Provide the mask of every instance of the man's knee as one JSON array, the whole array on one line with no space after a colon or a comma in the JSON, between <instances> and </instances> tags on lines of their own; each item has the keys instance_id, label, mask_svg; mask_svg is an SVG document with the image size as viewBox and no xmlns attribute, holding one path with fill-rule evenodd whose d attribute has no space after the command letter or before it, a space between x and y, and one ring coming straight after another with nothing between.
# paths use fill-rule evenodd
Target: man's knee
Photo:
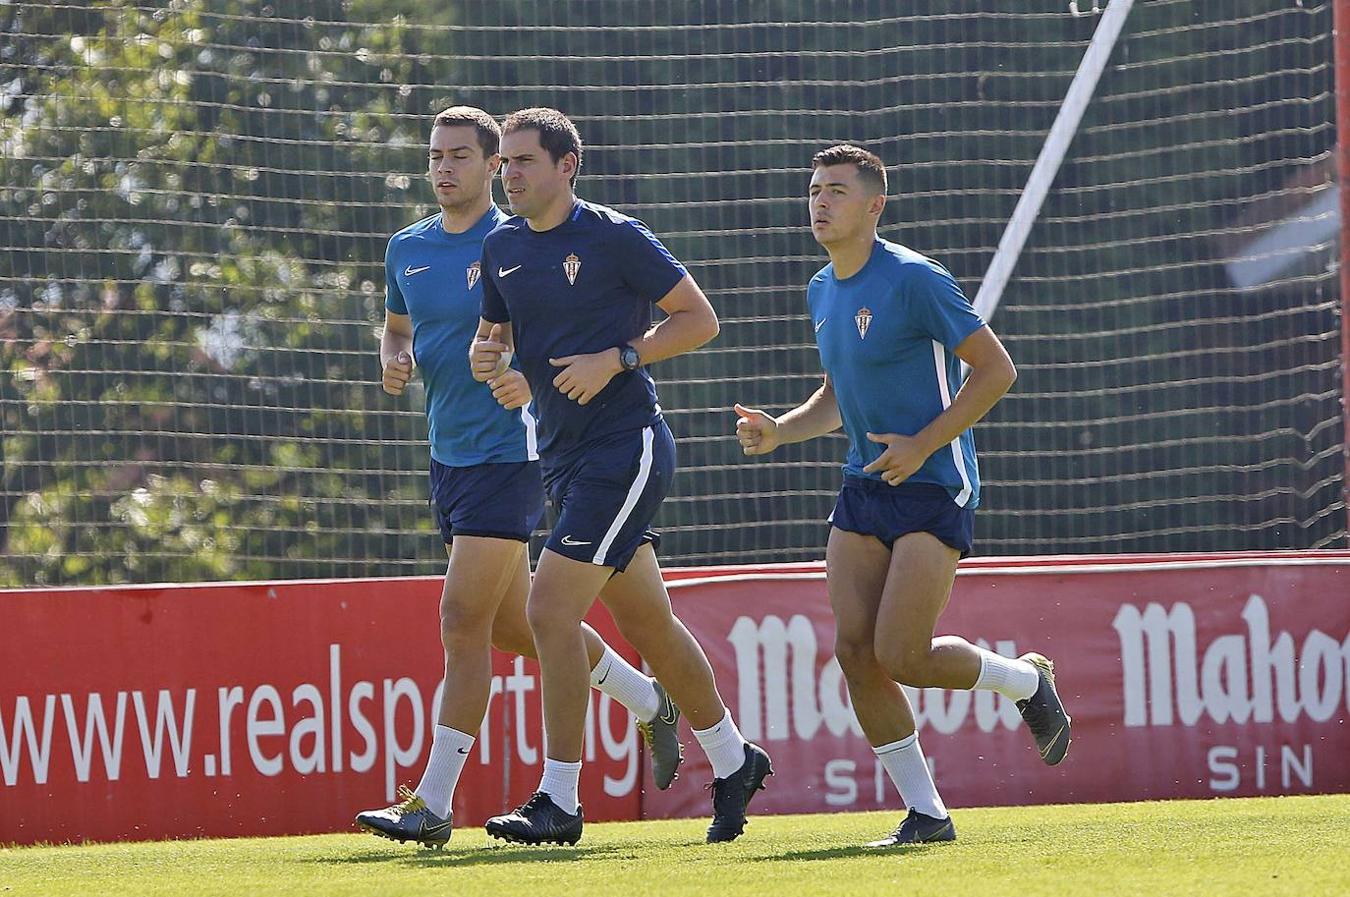
<instances>
[{"instance_id":1,"label":"man's knee","mask_svg":"<svg viewBox=\"0 0 1350 897\"><path fill-rule=\"evenodd\" d=\"M452 591L442 597L440 608L441 636L443 646L448 650L469 643L480 643L491 638L492 624L490 613L477 602L468 596L458 595Z\"/></svg>"},{"instance_id":2,"label":"man's knee","mask_svg":"<svg viewBox=\"0 0 1350 897\"><path fill-rule=\"evenodd\" d=\"M853 679L863 679L878 668L878 663L870 634L851 634L837 633L835 643L835 655L846 678Z\"/></svg>"},{"instance_id":3,"label":"man's knee","mask_svg":"<svg viewBox=\"0 0 1350 897\"><path fill-rule=\"evenodd\" d=\"M932 683L930 673L931 645L926 643L922 645L908 645L895 640L884 644L876 644L874 649L878 663L890 679L901 684L917 688L929 687Z\"/></svg>"},{"instance_id":4,"label":"man's knee","mask_svg":"<svg viewBox=\"0 0 1350 897\"><path fill-rule=\"evenodd\" d=\"M572 603L567 601L564 596L551 597L546 590L536 588L531 590L526 606L526 618L528 626L536 641L546 638L552 633L579 626L583 618L572 611Z\"/></svg>"}]
</instances>

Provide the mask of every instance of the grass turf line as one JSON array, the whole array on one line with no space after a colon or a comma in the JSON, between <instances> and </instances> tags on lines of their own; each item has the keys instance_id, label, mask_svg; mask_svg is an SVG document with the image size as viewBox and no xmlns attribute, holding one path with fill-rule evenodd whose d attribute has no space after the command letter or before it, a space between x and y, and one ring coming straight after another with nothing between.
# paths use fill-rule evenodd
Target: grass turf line
<instances>
[{"instance_id":1,"label":"grass turf line","mask_svg":"<svg viewBox=\"0 0 1350 897\"><path fill-rule=\"evenodd\" d=\"M0 849L0 897L242 897L256 894L349 897L631 895L803 897L816 894L851 896L935 893L946 897L1033 894L1073 897L1256 894L1264 896L1350 893L1350 795L956 810L957 843L876 852L857 846L890 831L900 818L895 812L753 817L744 837L729 845L703 844L704 819L589 825L576 848L499 846L476 827L458 831L443 852L398 845L364 834Z\"/></svg>"}]
</instances>

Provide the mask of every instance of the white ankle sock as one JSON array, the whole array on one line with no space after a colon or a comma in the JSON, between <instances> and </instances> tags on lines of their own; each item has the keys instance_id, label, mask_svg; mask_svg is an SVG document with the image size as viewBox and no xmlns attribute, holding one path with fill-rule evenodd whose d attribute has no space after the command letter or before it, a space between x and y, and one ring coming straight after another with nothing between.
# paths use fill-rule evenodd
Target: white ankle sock
<instances>
[{"instance_id":1,"label":"white ankle sock","mask_svg":"<svg viewBox=\"0 0 1350 897\"><path fill-rule=\"evenodd\" d=\"M745 762L745 748L746 742L736 726L728 710L722 720L712 727L704 730L693 730L694 735L709 758L715 778L727 778L736 772Z\"/></svg>"},{"instance_id":2,"label":"white ankle sock","mask_svg":"<svg viewBox=\"0 0 1350 897\"><path fill-rule=\"evenodd\" d=\"M545 758L542 777L538 790L548 794L555 804L565 812L575 815L578 809L578 790L581 762L566 762Z\"/></svg>"},{"instance_id":3,"label":"white ankle sock","mask_svg":"<svg viewBox=\"0 0 1350 897\"><path fill-rule=\"evenodd\" d=\"M904 739L872 748L878 759L891 778L907 808L912 808L931 817L942 819L948 817L948 812L939 794L918 742L917 732Z\"/></svg>"},{"instance_id":4,"label":"white ankle sock","mask_svg":"<svg viewBox=\"0 0 1350 897\"><path fill-rule=\"evenodd\" d=\"M1015 701L1031 698L1039 686L1039 674L1035 667L1026 661L1005 657L977 646L981 659L981 669L980 674L973 688L977 690L993 690Z\"/></svg>"},{"instance_id":5,"label":"white ankle sock","mask_svg":"<svg viewBox=\"0 0 1350 897\"><path fill-rule=\"evenodd\" d=\"M414 792L424 800L431 811L442 818L449 818L454 791L476 737L437 723L434 730L433 740L429 758L422 778Z\"/></svg>"},{"instance_id":6,"label":"white ankle sock","mask_svg":"<svg viewBox=\"0 0 1350 897\"><path fill-rule=\"evenodd\" d=\"M603 655L590 674L590 684L620 703L642 722L648 722L655 718L659 710L658 700L652 679L644 675L607 646Z\"/></svg>"}]
</instances>

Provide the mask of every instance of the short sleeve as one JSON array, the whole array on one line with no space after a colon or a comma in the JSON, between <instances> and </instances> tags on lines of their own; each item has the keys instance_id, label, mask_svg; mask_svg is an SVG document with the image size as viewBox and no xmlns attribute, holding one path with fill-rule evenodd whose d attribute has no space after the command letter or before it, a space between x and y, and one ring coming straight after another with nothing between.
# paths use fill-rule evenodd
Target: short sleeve
<instances>
[{"instance_id":1,"label":"short sleeve","mask_svg":"<svg viewBox=\"0 0 1350 897\"><path fill-rule=\"evenodd\" d=\"M687 270L643 223L635 219L627 219L617 226L616 259L626 285L640 298L649 302L659 301L687 275Z\"/></svg>"},{"instance_id":2,"label":"short sleeve","mask_svg":"<svg viewBox=\"0 0 1350 897\"><path fill-rule=\"evenodd\" d=\"M935 264L910 266L904 286L907 295L909 312L917 328L939 342L949 350L953 350L971 334L985 325L950 273L944 267Z\"/></svg>"},{"instance_id":3,"label":"short sleeve","mask_svg":"<svg viewBox=\"0 0 1350 897\"><path fill-rule=\"evenodd\" d=\"M805 296L808 314L811 318L813 322L818 319L816 313L816 309L819 299L819 294L822 282L819 274L816 274L808 283Z\"/></svg>"},{"instance_id":4,"label":"short sleeve","mask_svg":"<svg viewBox=\"0 0 1350 897\"><path fill-rule=\"evenodd\" d=\"M408 312L406 300L397 281L397 266L393 260L395 243L392 238L387 245L385 256L385 276L386 284L385 307L393 313L406 316Z\"/></svg>"},{"instance_id":5,"label":"short sleeve","mask_svg":"<svg viewBox=\"0 0 1350 897\"><path fill-rule=\"evenodd\" d=\"M490 233L489 238L484 240L480 260L482 293L480 312L481 318L492 323L504 323L510 321L510 315L505 302L498 289L495 281L497 268L492 264L490 254Z\"/></svg>"}]
</instances>

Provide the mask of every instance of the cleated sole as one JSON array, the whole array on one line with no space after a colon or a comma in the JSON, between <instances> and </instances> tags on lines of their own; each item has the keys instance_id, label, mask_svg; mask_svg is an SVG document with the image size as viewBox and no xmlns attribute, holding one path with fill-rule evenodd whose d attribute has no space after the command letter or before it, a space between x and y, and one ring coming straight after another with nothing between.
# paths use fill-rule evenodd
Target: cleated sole
<instances>
[{"instance_id":1,"label":"cleated sole","mask_svg":"<svg viewBox=\"0 0 1350 897\"><path fill-rule=\"evenodd\" d=\"M1062 747L1056 739L1043 751L1038 750L1043 761L1048 766L1060 765L1067 756L1072 744L1071 734L1062 743ZM1070 732L1071 719L1066 713L1066 728L1060 734Z\"/></svg>"},{"instance_id":2,"label":"cleated sole","mask_svg":"<svg viewBox=\"0 0 1350 897\"><path fill-rule=\"evenodd\" d=\"M679 743L678 754L678 758L675 765L675 770L672 774L670 780L664 783L653 780L658 790L663 791L668 790L679 777L679 768L684 761L684 752L683 745Z\"/></svg>"},{"instance_id":3,"label":"cleated sole","mask_svg":"<svg viewBox=\"0 0 1350 897\"><path fill-rule=\"evenodd\" d=\"M670 699L666 691L658 682L656 685L659 702L662 708L668 706L674 715L666 715L663 708L658 710L658 718L648 723L638 722L636 726L649 752L653 752L655 743L654 726L657 722L670 726L677 726L681 715L679 708ZM678 777L678 771L684 760L684 746L675 735L676 757L670 772L670 777L664 783L653 768L654 783L659 791L668 790Z\"/></svg>"},{"instance_id":4,"label":"cleated sole","mask_svg":"<svg viewBox=\"0 0 1350 897\"><path fill-rule=\"evenodd\" d=\"M402 844L411 841L420 847L431 850L441 850L449 841L433 842L420 841L412 837L391 834L364 823L358 822L356 826L363 831L381 838Z\"/></svg>"},{"instance_id":5,"label":"cleated sole","mask_svg":"<svg viewBox=\"0 0 1350 897\"><path fill-rule=\"evenodd\" d=\"M1066 758L1072 743L1071 725L1072 720L1058 694L1054 670L1054 661L1037 652L1027 652L1019 658L1031 664L1044 674L1064 713L1065 726L1044 750L1036 748L1043 762L1049 766L1057 766ZM1059 734L1067 735L1061 746L1058 742Z\"/></svg>"},{"instance_id":6,"label":"cleated sole","mask_svg":"<svg viewBox=\"0 0 1350 897\"><path fill-rule=\"evenodd\" d=\"M895 834L882 839L866 843L862 846L867 849L882 850L900 848L918 844L950 843L957 840L954 825L949 821L948 825L923 837L918 837L911 840L901 841Z\"/></svg>"},{"instance_id":7,"label":"cleated sole","mask_svg":"<svg viewBox=\"0 0 1350 897\"><path fill-rule=\"evenodd\" d=\"M708 837L706 843L725 843L735 840L744 834L744 828L748 823L748 818L739 829ZM766 789L765 785L761 783L755 790L747 800L746 804L747 808L755 793ZM772 771L766 773L766 777L773 774Z\"/></svg>"},{"instance_id":8,"label":"cleated sole","mask_svg":"<svg viewBox=\"0 0 1350 897\"><path fill-rule=\"evenodd\" d=\"M953 843L957 838L954 822L950 816L939 818L927 815L912 808L896 830L886 837L863 845L865 849L893 849L922 844Z\"/></svg>"},{"instance_id":9,"label":"cleated sole","mask_svg":"<svg viewBox=\"0 0 1350 897\"><path fill-rule=\"evenodd\" d=\"M747 808L757 792L766 790L765 780L775 774L770 761L765 772L760 778L756 786L752 791L746 802Z\"/></svg>"},{"instance_id":10,"label":"cleated sole","mask_svg":"<svg viewBox=\"0 0 1350 897\"><path fill-rule=\"evenodd\" d=\"M733 841L744 834L744 826L749 823L746 819L738 830L714 833L711 828L706 839L706 843L725 843ZM765 770L746 799L746 807L748 808L755 795L759 791L766 790L765 780L774 774L771 761L767 761Z\"/></svg>"},{"instance_id":11,"label":"cleated sole","mask_svg":"<svg viewBox=\"0 0 1350 897\"><path fill-rule=\"evenodd\" d=\"M676 769L669 780L664 784L656 783L658 790L664 791L669 789L675 781L679 779L679 774L678 770L684 761L684 754L683 743L678 744L678 758L675 765Z\"/></svg>"},{"instance_id":12,"label":"cleated sole","mask_svg":"<svg viewBox=\"0 0 1350 897\"><path fill-rule=\"evenodd\" d=\"M509 832L489 830L486 832L493 838L515 844L530 846L542 846L550 844L560 846L574 846L580 841L580 835L570 839L564 838L528 839Z\"/></svg>"}]
</instances>

